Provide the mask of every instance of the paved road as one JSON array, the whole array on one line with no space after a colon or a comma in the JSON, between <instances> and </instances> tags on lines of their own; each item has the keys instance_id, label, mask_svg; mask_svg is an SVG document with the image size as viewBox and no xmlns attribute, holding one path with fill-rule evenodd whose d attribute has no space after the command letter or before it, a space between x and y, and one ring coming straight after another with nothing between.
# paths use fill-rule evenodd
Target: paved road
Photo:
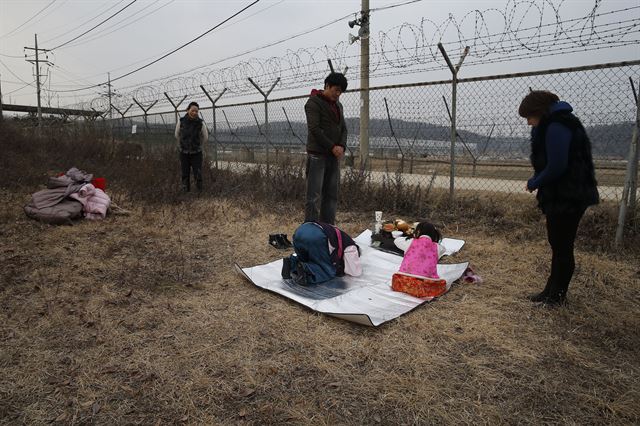
<instances>
[{"instance_id":1,"label":"paved road","mask_svg":"<svg viewBox=\"0 0 640 426\"><path fill-rule=\"evenodd\" d=\"M518 180L499 179L475 177L455 177L455 186L456 190L467 190L512 193L524 193L524 181ZM622 186L599 186L598 189L602 200L619 201L621 198L623 189ZM232 170L243 171L258 168L259 164L251 163L219 161L219 167L224 168L231 168ZM402 176L404 181L410 184L417 184L428 185L431 179L431 175L402 173ZM385 178L394 178L396 174L379 171L373 171L370 178L375 182L382 183ZM439 175L434 180L431 187L449 189L449 176ZM637 189L637 199L640 199L640 188ZM344 175L348 169L342 168L342 174Z\"/></svg>"}]
</instances>

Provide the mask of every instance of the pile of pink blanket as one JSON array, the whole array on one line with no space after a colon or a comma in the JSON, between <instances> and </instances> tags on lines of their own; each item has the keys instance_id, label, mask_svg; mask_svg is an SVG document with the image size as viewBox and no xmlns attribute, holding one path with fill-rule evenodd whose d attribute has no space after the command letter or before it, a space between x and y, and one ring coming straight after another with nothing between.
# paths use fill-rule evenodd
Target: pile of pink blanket
<instances>
[{"instance_id":1,"label":"pile of pink blanket","mask_svg":"<svg viewBox=\"0 0 640 426\"><path fill-rule=\"evenodd\" d=\"M102 190L98 188L95 188L93 184L89 183L82 187L79 191L70 195L70 197L78 201L82 204L83 208L84 217L91 220L104 219L106 215L111 202L109 196Z\"/></svg>"},{"instance_id":2,"label":"pile of pink blanket","mask_svg":"<svg viewBox=\"0 0 640 426\"><path fill-rule=\"evenodd\" d=\"M82 217L93 220L105 218L111 204L110 197L101 189L92 184L93 176L74 167L63 174L49 178L46 189L38 191L32 195L30 203L24 207L25 212L30 218L53 224L65 224ZM104 180L96 180L102 184Z\"/></svg>"}]
</instances>

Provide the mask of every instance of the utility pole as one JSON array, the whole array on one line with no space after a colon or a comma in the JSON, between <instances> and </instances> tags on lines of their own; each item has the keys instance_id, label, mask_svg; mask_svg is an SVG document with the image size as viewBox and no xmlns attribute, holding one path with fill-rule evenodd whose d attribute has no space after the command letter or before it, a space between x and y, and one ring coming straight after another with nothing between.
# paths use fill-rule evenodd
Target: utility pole
<instances>
[{"instance_id":1,"label":"utility pole","mask_svg":"<svg viewBox=\"0 0 640 426\"><path fill-rule=\"evenodd\" d=\"M0 121L4 120L3 119L3 109L2 105L3 103L2 96L1 79L1 73L0 75Z\"/></svg>"},{"instance_id":2,"label":"utility pole","mask_svg":"<svg viewBox=\"0 0 640 426\"><path fill-rule=\"evenodd\" d=\"M361 27L359 33L361 45L361 67L360 71L361 89L360 95L361 99L360 118L360 166L363 171L368 167L369 159L369 66L369 36L370 32L369 25L369 0L362 0L361 9Z\"/></svg>"},{"instance_id":3,"label":"utility pole","mask_svg":"<svg viewBox=\"0 0 640 426\"><path fill-rule=\"evenodd\" d=\"M111 85L110 74L108 71L108 84L107 82L108 87L108 91L109 111L109 117L111 121L112 119L112 96Z\"/></svg>"},{"instance_id":4,"label":"utility pole","mask_svg":"<svg viewBox=\"0 0 640 426\"><path fill-rule=\"evenodd\" d=\"M360 146L359 150L360 154L360 165L361 170L365 170L368 166L369 154L369 65L369 40L370 30L369 21L370 15L369 4L369 0L361 0L361 12L360 17L348 22L349 27L359 26L358 36L349 35L348 39L350 44L360 39L361 46L360 53L360 127L359 131L360 141ZM333 67L329 59L329 65L333 73Z\"/></svg>"},{"instance_id":5,"label":"utility pole","mask_svg":"<svg viewBox=\"0 0 640 426\"><path fill-rule=\"evenodd\" d=\"M40 63L42 62L51 65L51 64L48 60L40 61L39 58L39 51L48 52L48 49L38 49L37 34L34 34L35 42L35 48L25 47L23 49L30 50L35 50L35 61L27 59L27 62L35 63L36 71L37 102L38 126L41 127L42 125L41 96L40 73Z\"/></svg>"},{"instance_id":6,"label":"utility pole","mask_svg":"<svg viewBox=\"0 0 640 426\"><path fill-rule=\"evenodd\" d=\"M112 143L114 142L113 123L113 119L112 110L113 112L112 103L112 94L111 85L110 74L108 71L108 84L107 82L108 87L108 91L109 113L109 131L111 135L111 139Z\"/></svg>"}]
</instances>

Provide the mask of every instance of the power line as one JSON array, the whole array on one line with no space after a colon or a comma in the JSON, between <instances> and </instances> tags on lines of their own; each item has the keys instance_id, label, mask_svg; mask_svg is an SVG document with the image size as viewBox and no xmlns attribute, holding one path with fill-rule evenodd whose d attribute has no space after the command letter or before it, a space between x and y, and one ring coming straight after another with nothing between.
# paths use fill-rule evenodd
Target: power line
<instances>
[{"instance_id":1,"label":"power line","mask_svg":"<svg viewBox=\"0 0 640 426\"><path fill-rule=\"evenodd\" d=\"M4 96L9 95L22 90L28 87L33 87L33 84L35 81L34 82L25 84L19 88L2 94Z\"/></svg>"},{"instance_id":2,"label":"power line","mask_svg":"<svg viewBox=\"0 0 640 426\"><path fill-rule=\"evenodd\" d=\"M132 1L122 8L110 16L99 23L88 30L75 37L70 40L55 47L49 50L53 50L58 49L74 41L83 36L104 23L111 19L126 9L137 1L138 0L132 0Z\"/></svg>"},{"instance_id":3,"label":"power line","mask_svg":"<svg viewBox=\"0 0 640 426\"><path fill-rule=\"evenodd\" d=\"M410 0L403 2L394 4L387 6L380 7L368 10L371 12L381 11L403 6L423 1L424 0Z\"/></svg>"},{"instance_id":4,"label":"power line","mask_svg":"<svg viewBox=\"0 0 640 426\"><path fill-rule=\"evenodd\" d=\"M75 47L86 44L104 37L131 25L147 17L169 5L176 0L171 0L164 4L132 21L120 26L119 25L130 19L159 2L161 0L156 0L148 5L129 16L114 24L98 32L88 39L82 40L72 44L67 47Z\"/></svg>"},{"instance_id":5,"label":"power line","mask_svg":"<svg viewBox=\"0 0 640 426\"><path fill-rule=\"evenodd\" d=\"M113 82L121 79L133 74L154 64L198 40L227 22L245 11L261 1L262 0L254 0L254 1L229 17L195 38L167 53L155 60L147 64L125 74L110 80ZM58 92L70 92L86 90L106 84L102 83L100 84L86 87L72 90L64 90Z\"/></svg>"},{"instance_id":6,"label":"power line","mask_svg":"<svg viewBox=\"0 0 640 426\"><path fill-rule=\"evenodd\" d=\"M7 84L20 85L24 83L20 81L7 80L1 79L0 79L0 83L1 82L5 84Z\"/></svg>"},{"instance_id":7,"label":"power line","mask_svg":"<svg viewBox=\"0 0 640 426\"><path fill-rule=\"evenodd\" d=\"M142 16L132 21L118 27L118 26L139 13L147 9L160 1L161 0L156 0L144 8L106 29L96 34L91 38L73 44L68 47L76 47L88 43L106 36L131 25L147 17L169 5L175 2L175 0L171 0ZM220 28L220 29L224 29L244 21L256 15L274 7L284 2L286 0L280 0L243 18ZM110 72L126 68L133 65L144 62L156 56L152 56L115 69L110 70ZM106 32L107 31L113 28L113 30Z\"/></svg>"},{"instance_id":8,"label":"power line","mask_svg":"<svg viewBox=\"0 0 640 426\"><path fill-rule=\"evenodd\" d=\"M39 15L55 3L58 0L53 0L41 9L20 25L9 32L1 36L0 37L0 38L4 38L12 34L13 34L21 28L23 27Z\"/></svg>"},{"instance_id":9,"label":"power line","mask_svg":"<svg viewBox=\"0 0 640 426\"><path fill-rule=\"evenodd\" d=\"M111 80L111 82L119 80L154 64L176 52L198 40L209 33L253 6L262 0L254 0L252 3L246 6L231 16L227 18L218 24L197 37L166 54L155 60L150 63L138 68L137 69L123 75Z\"/></svg>"},{"instance_id":10,"label":"power line","mask_svg":"<svg viewBox=\"0 0 640 426\"><path fill-rule=\"evenodd\" d=\"M103 11L91 18L72 28L54 37L49 38L49 39L44 41L44 43L50 43L54 40L58 39L78 29L101 16L117 6L125 0L120 0ZM56 27L54 28L60 28ZM83 15L86 16L88 15ZM83 18L78 18L81 19Z\"/></svg>"},{"instance_id":11,"label":"power line","mask_svg":"<svg viewBox=\"0 0 640 426\"><path fill-rule=\"evenodd\" d=\"M269 6L259 10L252 14L240 20L227 25L220 28L221 29L227 28L232 25L239 23L247 19L271 8L283 2L285 0L280 0L280 1ZM175 74L170 75L158 78L150 81L160 80L163 79L190 72L196 69L212 65L212 64L207 64L192 69ZM149 57L127 65L122 66L114 69L111 69L110 72L117 71L128 67L134 65L141 63L153 58L154 56ZM234 56L222 59L222 60L214 62L213 64L233 58L238 56L234 54ZM101 73L86 77L89 78L103 74L105 73ZM129 87L133 87L146 83L141 83ZM342 18L341 19L351 16L351 13ZM169 4L168 3L160 7L161 8ZM330 23L334 23L338 21L333 21ZM286 39L282 41L286 41L290 39ZM148 14L154 13L153 11ZM73 46L79 45L78 43ZM240 55L246 54L245 52ZM252 53L249 50L248 53ZM310 31L305 32L309 33ZM304 35L305 33L300 34Z\"/></svg>"},{"instance_id":12,"label":"power line","mask_svg":"<svg viewBox=\"0 0 640 426\"><path fill-rule=\"evenodd\" d=\"M89 81L75 74L69 70L63 67L58 64L57 64L53 66L55 68L63 74L65 74L70 77L71 77L72 80L65 80L62 82L82 81L86 84L92 85L96 84L94 83ZM68 87L75 87L78 85L76 84L74 85L66 85ZM65 86L63 85L55 85L55 87L60 87ZM49 91L51 88L50 86Z\"/></svg>"},{"instance_id":13,"label":"power line","mask_svg":"<svg viewBox=\"0 0 640 426\"><path fill-rule=\"evenodd\" d=\"M202 68L214 65L252 53L287 42L302 36L307 35L330 26L351 17L354 13L352 12L341 17L315 27L291 35L279 40L226 57L204 65L199 66L177 73L169 75L145 82L137 85L124 87L125 88L137 86L141 84L146 84L154 81L161 80L177 76L182 74L189 73ZM372 12L381 11L423 1L424 0L411 0L382 7L369 10Z\"/></svg>"},{"instance_id":14,"label":"power line","mask_svg":"<svg viewBox=\"0 0 640 426\"><path fill-rule=\"evenodd\" d=\"M560 47L563 52L570 53L631 45L633 42L622 42L616 40L610 41L612 39L618 38L621 34L612 32L636 27L632 25L621 28L616 28L599 32L601 43L591 43L586 49L583 45L576 46L572 40L559 41L555 39L540 40L537 50L515 56L511 55L507 58L486 60L481 59L470 63L478 64L501 62L547 56L548 51L540 51L550 47L556 48ZM398 69L407 69L411 67L431 62L435 58L425 53L417 63L414 56L395 59L378 60L379 65L384 62L384 66L376 65L374 77L408 74L447 68L443 65L427 68L421 67L417 69L413 68L407 71L398 71ZM279 76L283 76L282 84L288 89L295 87L300 87L300 80L309 76L310 79L304 81L318 81L317 70L314 65L326 66L326 59L307 64L309 71L304 71L298 67L277 70ZM236 77L232 79L224 79L225 86L231 89L234 84L240 94L246 85L243 77ZM503 49L513 49L521 47L517 40L513 40L511 46L502 45ZM484 52L476 52L475 56L482 57L493 52L489 49ZM255 76L259 78L264 76L268 79L275 77L266 70L267 74ZM247 70L239 70L232 75L245 75ZM281 75L287 71L293 71L288 78ZM385 55L390 52L377 52L378 56ZM197 85L190 87L198 93ZM165 84L164 91L172 92ZM388 73L380 74L386 70L395 70ZM291 81L292 84L287 84L287 80ZM603 24L600 26L606 26L611 24ZM575 33L581 30L574 29ZM176 85L175 90L180 90ZM625 32L625 36L631 33Z\"/></svg>"},{"instance_id":15,"label":"power line","mask_svg":"<svg viewBox=\"0 0 640 426\"><path fill-rule=\"evenodd\" d=\"M324 24L299 32L276 41L229 56L204 65L196 67L177 73L157 78L146 82L124 87L123 89L143 85L151 82L165 79L192 72L205 67L214 65L252 53L281 44L305 35L310 34L344 20L352 16L353 12L341 17L330 21ZM423 1L424 0L412 0L370 10L373 12L385 10ZM283 2L282 0L262 9L242 19L245 20L255 15L273 7ZM110 70L110 72L116 71L152 58L148 58L141 61ZM74 46L81 45L76 43ZM242 21L234 22L234 24ZM112 82L116 80L115 78Z\"/></svg>"},{"instance_id":16,"label":"power line","mask_svg":"<svg viewBox=\"0 0 640 426\"><path fill-rule=\"evenodd\" d=\"M25 84L30 84L25 81L16 74L1 60L0 59L0 64L4 66L12 75L20 81Z\"/></svg>"},{"instance_id":17,"label":"power line","mask_svg":"<svg viewBox=\"0 0 640 426\"><path fill-rule=\"evenodd\" d=\"M9 58L13 58L24 59L24 56L16 55L9 55L0 53L0 56Z\"/></svg>"},{"instance_id":18,"label":"power line","mask_svg":"<svg viewBox=\"0 0 640 426\"><path fill-rule=\"evenodd\" d=\"M478 59L467 64L479 65L571 53L634 45L622 37L628 37L637 31L635 25L613 28L608 27L622 23L595 24L595 19L606 15L623 14L630 16L629 12L640 7L636 6L597 14L597 5L585 15L575 19L561 20L557 7L549 9L556 15L550 24L542 15L537 25L524 28L524 17L514 13L512 4L501 13L504 18L504 30L490 34L481 11L470 12L461 20L456 21L452 16L440 24L423 19L419 26L413 24L415 43L388 43L379 39L379 51L375 52L377 64L372 77L376 78L393 75L409 74L444 68L440 65L425 69L424 64L441 59L428 50L435 50L434 40L452 30L457 34L457 40L442 44L451 45L472 43L475 47L473 55ZM234 85L237 95L247 90L245 76L270 78L279 75L290 83L282 85L282 89L290 89L306 77L310 81L318 81L318 71L326 69L326 59L345 60L359 55L348 56L343 42L333 47L288 51L284 57L261 59L251 59L226 68L211 70L187 76L183 74L282 43L311 31L305 32L262 46L189 70L123 88L138 87L155 81L155 87L147 87L156 94L161 92L159 87L171 94L172 90L194 90L199 93L199 84L210 85ZM466 37L462 30L467 16L476 19L476 25L470 29L474 32ZM390 40L392 31L397 31L400 37L403 25L381 33ZM426 24L433 24L436 33L430 41L427 32ZM491 54L509 54L507 58L481 59ZM318 28L322 28L354 15L351 13ZM417 2L412 1L384 7L390 8ZM281 74L286 71L293 74L285 77ZM170 80L160 81L178 75L184 75ZM538 19L539 10L531 13ZM84 88L73 90L64 90L70 93ZM557 48L552 52L544 49ZM524 53L517 52L524 49Z\"/></svg>"},{"instance_id":19,"label":"power line","mask_svg":"<svg viewBox=\"0 0 640 426\"><path fill-rule=\"evenodd\" d=\"M316 27L295 34L276 41L229 56L204 65L192 68L187 70L151 80L131 86L124 86L123 88L135 87L143 84L147 84L151 82L165 79L192 72L202 68L214 65L252 53L254 53L260 50L278 45L294 39L304 35L306 35L324 28L351 17L354 13L350 13L341 17Z\"/></svg>"},{"instance_id":20,"label":"power line","mask_svg":"<svg viewBox=\"0 0 640 426\"><path fill-rule=\"evenodd\" d=\"M262 49L277 45L328 26L349 17L353 14L351 13L343 17L311 29L262 46L257 47L238 54L227 57L211 63L186 70L181 72L158 78L142 83L125 87L124 88L134 87L174 77L179 75L183 75L205 67L218 64L227 60L237 58ZM510 29L507 31L491 34L486 37L490 40L496 36L513 34L516 39L524 30L535 29L553 25L561 33L566 33L567 30L558 29L557 27L570 22L578 22L583 21L588 18L593 18L608 15L614 13L625 13L634 7L625 9L597 14L591 11L590 16L586 18L584 17L562 21L555 10L556 16L556 22L549 24L543 24L541 23L536 26L528 28L522 28ZM385 52L397 52L406 51L406 49L385 50L384 45L389 37L387 33L398 28L398 35L405 26L411 28L416 27L407 24L402 25L386 32L380 32L381 36L380 45L381 50ZM425 40L424 29L421 24L414 32L414 36L416 37L416 41L414 50L419 50L423 52L426 45L424 44ZM214 70L210 72L229 72L229 74L239 74L234 71L237 66L241 68L247 63L235 65L233 69ZM458 43L466 42L470 40L474 41L483 39L483 37L477 37L468 39L464 39L459 27L457 28L460 39ZM379 9L389 9L394 7L398 7L416 2L417 1L409 1L387 6ZM511 18L507 18L508 13L506 12L502 15L505 16L505 27L511 28ZM451 16L446 22L452 22L455 27L459 26ZM416 63L423 62L416 55L412 55ZM326 55L323 54L323 59L316 62L323 64L326 62ZM302 64L302 58L295 61L297 65ZM275 58L270 58L264 62L272 63ZM301 49L298 53L306 53L309 51ZM443 25L436 25L439 31ZM285 58L280 58L275 60L285 61ZM476 11L478 16L482 16L481 12ZM294 57L298 55L294 52L292 55ZM456 43L455 41L448 44ZM255 61L260 63L260 60ZM504 37L500 39L503 41ZM228 79L222 78L226 81Z\"/></svg>"}]
</instances>

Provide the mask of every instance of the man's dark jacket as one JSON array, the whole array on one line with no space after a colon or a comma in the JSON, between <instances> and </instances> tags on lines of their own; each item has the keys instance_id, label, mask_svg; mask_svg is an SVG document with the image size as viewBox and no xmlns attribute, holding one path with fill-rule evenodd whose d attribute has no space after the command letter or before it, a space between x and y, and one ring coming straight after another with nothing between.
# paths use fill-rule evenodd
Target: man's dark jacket
<instances>
[{"instance_id":1,"label":"man's dark jacket","mask_svg":"<svg viewBox=\"0 0 640 426\"><path fill-rule=\"evenodd\" d=\"M347 137L347 129L344 118L343 108L340 102L333 103L328 100L318 91L314 90L305 105L305 110L307 121L308 130L307 145L307 152L309 153L328 156L332 155L331 150L336 144L346 149Z\"/></svg>"}]
</instances>

